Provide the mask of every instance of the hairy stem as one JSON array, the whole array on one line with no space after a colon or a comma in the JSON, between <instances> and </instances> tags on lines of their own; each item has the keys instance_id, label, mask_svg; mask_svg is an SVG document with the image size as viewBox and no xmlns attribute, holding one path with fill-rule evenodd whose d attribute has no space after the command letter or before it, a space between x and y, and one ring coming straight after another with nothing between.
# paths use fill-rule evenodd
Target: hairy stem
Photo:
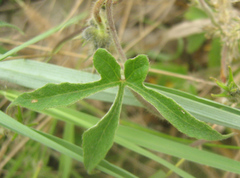
<instances>
[{"instance_id":1,"label":"hairy stem","mask_svg":"<svg viewBox=\"0 0 240 178\"><path fill-rule=\"evenodd\" d=\"M205 11L208 15L211 20L211 21L215 26L219 28L220 32L223 33L221 26L217 23L215 19L212 11L210 7L206 4L205 0L198 0L200 4L203 9L204 11L205 9Z\"/></svg>"},{"instance_id":2,"label":"hairy stem","mask_svg":"<svg viewBox=\"0 0 240 178\"><path fill-rule=\"evenodd\" d=\"M95 20L100 27L103 26L102 19L100 15L100 12L101 8L103 5L105 1L106 0L98 0L95 4L93 10L93 15Z\"/></svg>"},{"instance_id":3,"label":"hairy stem","mask_svg":"<svg viewBox=\"0 0 240 178\"><path fill-rule=\"evenodd\" d=\"M112 11L112 0L107 0L106 5L106 9L107 19L109 27L110 33L112 37L115 47L119 55L121 63L124 63L127 59L123 50L120 43L116 30L113 18Z\"/></svg>"}]
</instances>

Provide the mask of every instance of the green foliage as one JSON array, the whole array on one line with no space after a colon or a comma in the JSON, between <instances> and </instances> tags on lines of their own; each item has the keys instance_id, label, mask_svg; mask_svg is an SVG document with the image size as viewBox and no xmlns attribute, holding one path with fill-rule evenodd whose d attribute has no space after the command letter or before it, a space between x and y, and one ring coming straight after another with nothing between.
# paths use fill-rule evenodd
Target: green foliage
<instances>
[{"instance_id":1,"label":"green foliage","mask_svg":"<svg viewBox=\"0 0 240 178\"><path fill-rule=\"evenodd\" d=\"M170 61L178 58L182 55L184 48L184 44L183 39L179 39L177 42L177 47L176 52L173 52L172 54L172 52L168 54L169 53L162 53L164 52L158 53L157 53L154 51L150 51L146 54L152 59L155 59L161 61Z\"/></svg>"},{"instance_id":2,"label":"green foliage","mask_svg":"<svg viewBox=\"0 0 240 178\"><path fill-rule=\"evenodd\" d=\"M2 46L0 46L0 54L2 54L8 51L7 49L6 49Z\"/></svg>"},{"instance_id":3,"label":"green foliage","mask_svg":"<svg viewBox=\"0 0 240 178\"><path fill-rule=\"evenodd\" d=\"M32 93L26 93L22 95L11 104L19 105L36 110L42 110L47 108L54 107L63 106L71 104L77 101L90 95L105 89L116 86L118 85L121 77L120 74L120 67L112 56L108 52L104 52L100 50L94 54L94 63L95 67L101 76L101 80L94 82L85 84L81 84L63 83L58 85L54 84L48 84Z\"/></svg>"},{"instance_id":4,"label":"green foliage","mask_svg":"<svg viewBox=\"0 0 240 178\"><path fill-rule=\"evenodd\" d=\"M194 6L190 7L184 15L184 17L188 20L194 20L204 18L208 18L208 15L202 10L196 7L192 7Z\"/></svg>"},{"instance_id":5,"label":"green foliage","mask_svg":"<svg viewBox=\"0 0 240 178\"><path fill-rule=\"evenodd\" d=\"M112 3L118 3L114 0L112 1L96 0L87 28L82 32L82 37L93 44L92 48L96 51L93 57L93 64L99 74L92 74L32 60L8 60L0 63L0 95L5 96L8 100L13 101L12 106L17 105L16 110L9 110L15 112L14 119L0 111L0 137L1 143L10 139L2 130L9 129L16 133L10 137L15 141L10 145L18 144L18 136L22 135L31 139L25 144L24 151L19 153L7 163L2 174L7 177L29 177L30 173L34 177L56 177L56 172L49 168L50 155L59 162L57 177L80 177L77 168L83 163L88 173L95 173L95 168L113 177L137 177L120 167L115 166L104 159L114 142L122 147L125 154L116 156L124 159L123 167L128 164L128 156L133 158L136 153L144 165L150 161L156 162L151 170L146 172L157 172L150 177L167 177L173 172L182 177L195 177L179 166L180 161L192 162L218 169L216 173L222 175L224 171L240 174L240 165L238 161L216 154L212 147L218 147L232 149L239 149L238 146L219 144L206 143L202 140L197 141L191 138L180 138L172 136L137 125L125 120L119 126L119 121L122 104L143 107L167 120L180 131L191 137L208 140L222 140L232 135L222 135L203 122L216 124L240 130L240 110L173 89L144 82L148 74L149 64L147 56L141 55L127 61L120 66L115 59L107 50L113 41L121 57L125 60L124 52L135 54L135 50L145 48L146 43L129 51L129 47L149 34L154 28L158 28L154 33L173 26L183 18L171 19L160 25L152 21L148 32L147 25L142 18L132 20L125 18L120 29L121 39L126 45L125 51L121 53L121 45L117 43L118 39L111 19ZM156 59L151 67L159 65L159 60L167 62L169 66L161 64L163 70L188 75L188 69L184 68L185 64L181 65L173 64L171 60L179 58L185 49L188 54L194 53L201 47L205 40L205 35L201 33L188 36L186 40L186 49L183 39L177 39L178 43L176 50L169 53L164 53L152 51L146 52L152 59ZM78 23L73 29L66 29L67 33L63 35L58 34L54 37L64 37L53 50L49 59L58 51L67 39L74 39L75 33L83 30L83 24L78 20L85 19L86 14L80 14L70 20L66 18L63 23L33 38L9 51L0 46L0 60L4 60L7 56L11 56L30 45L46 39L43 44L47 47L48 37L70 25ZM211 13L202 7L208 14L198 8L190 7L185 14L185 20L195 20L210 17L215 27L212 34L216 35L222 25L217 17L211 17ZM91 113L103 117L99 119L86 113L86 109L90 111L89 106L84 105L84 100L68 108L64 107L86 98L114 103L106 114L91 105ZM220 96L239 100L239 88L233 80L234 79L230 68L229 80L227 84L215 81L224 91ZM165 76L158 76L155 83L171 86L186 91L190 90L190 83L177 77L173 79ZM221 45L220 41L213 40L211 46L208 67L219 67ZM123 29L127 29L130 22L134 22L134 28L140 28L142 38L123 38ZM51 123L41 122L35 130L33 126L37 116L46 116L51 117ZM18 86L12 85L7 82L37 90L32 92L20 94ZM0 27L13 28L21 32L19 28L10 24L0 21ZM200 142L201 149L195 148L187 144ZM171 160L166 160L159 156L159 153L169 155ZM209 6L213 14L218 13L217 7ZM78 56L63 50L62 54L69 56ZM62 154L52 154L47 147L55 150ZM23 10L36 11L27 5ZM226 39L228 33L221 33L221 38ZM148 19L156 19L157 16L149 14ZM29 27L33 26L30 22L36 17L30 17L29 22ZM62 124L64 121L64 126L59 129L56 124ZM151 40L151 44L157 44L157 39ZM37 130L46 124L43 132ZM130 14L131 3L126 5ZM72 143L82 143L82 148ZM191 82L196 94L195 82ZM122 116L126 117L133 112L128 112ZM109 154L110 158L116 157L112 155L113 149ZM21 109L21 105L32 110ZM10 90L6 87L17 89L17 91ZM12 157L6 154L5 160ZM152 82L152 78L148 76L147 80ZM64 132L60 140L61 133L63 127ZM56 130L58 137L53 136ZM153 45L150 49L158 49ZM82 134L82 128L87 130ZM129 39L133 40L128 46ZM232 31L237 32L239 27ZM66 34L75 31L72 35ZM49 48L40 48L48 51ZM164 170L159 166L168 168ZM80 6L80 1L75 4ZM238 36L234 33L231 37ZM236 39L233 45L238 43ZM231 130L226 130L227 134ZM168 173L164 171L169 169ZM20 5L21 1L17 1Z\"/></svg>"},{"instance_id":6,"label":"green foliage","mask_svg":"<svg viewBox=\"0 0 240 178\"><path fill-rule=\"evenodd\" d=\"M159 163L172 170L178 174L183 177L191 176L185 172L177 167L173 165L149 151L147 150L154 150L160 153L164 153L176 157L183 158L190 161L195 162L217 168L223 170L240 173L240 167L239 162L230 159L207 151L197 149L184 144L178 143L178 141L173 141L167 138L164 134L151 130L147 128L126 126L120 125L117 131L115 136L114 141L120 145L140 154ZM48 109L40 112L48 115L59 120L79 126L85 128L89 128L97 124L99 119L85 113L81 112L68 108L61 108L57 109ZM28 128L22 124L7 116L8 118L2 116L0 119L0 124L18 133L29 137L52 148L52 144L49 144L48 140L36 138L30 133ZM128 174L122 174L124 173L122 169L117 169L106 164L101 164L104 162L102 161L97 167L98 169L103 171L111 175L127 176L132 177ZM66 149L72 150L73 148L78 154L79 150L77 146L63 140L61 141L65 142ZM11 102L17 97L16 93L10 91L4 94ZM74 156L64 153L69 156L82 162L83 159L79 160L78 157ZM58 151L62 153L61 148L57 147L53 147ZM47 134L47 135L53 138L57 138L52 136ZM61 139L58 138L57 142L62 140ZM5 122L7 118L9 122ZM179 139L178 137L173 139ZM79 153L82 155L82 152Z\"/></svg>"},{"instance_id":7,"label":"green foliage","mask_svg":"<svg viewBox=\"0 0 240 178\"><path fill-rule=\"evenodd\" d=\"M97 166L97 164L104 158L108 151L112 146L116 130L118 125L120 114L124 88L123 84L122 83L119 87L119 91L116 99L110 110L108 112L101 120L98 124L86 131L83 135L83 141L84 159L84 163L89 173L90 172Z\"/></svg>"},{"instance_id":8,"label":"green foliage","mask_svg":"<svg viewBox=\"0 0 240 178\"><path fill-rule=\"evenodd\" d=\"M221 49L222 47L221 42L219 38L216 38L212 40L211 45L210 52L209 50L208 57L208 66L211 67L218 67L220 66L221 56Z\"/></svg>"},{"instance_id":9,"label":"green foliage","mask_svg":"<svg viewBox=\"0 0 240 178\"><path fill-rule=\"evenodd\" d=\"M184 79L177 78L173 76L161 75L157 74L153 72L149 72L148 77L148 81L155 84L168 87L171 88L180 89L183 91L184 91L195 94L195 93L191 92L193 91L190 83L186 83ZM183 65L171 63L156 63L152 64L151 63L151 68L157 69L159 70L171 72L175 74L179 74L186 75L188 74L188 69L187 65ZM193 89L195 88L193 85Z\"/></svg>"},{"instance_id":10,"label":"green foliage","mask_svg":"<svg viewBox=\"0 0 240 178\"><path fill-rule=\"evenodd\" d=\"M147 101L157 109L161 115L165 118L172 124L180 131L188 135L189 136L194 137L200 139L213 140L217 140L224 139L230 136L223 136L214 130L209 126L197 120L190 114L173 100L153 90L147 88L143 86L143 82L147 74L148 68L148 62L146 56L140 56L128 61L125 64L125 75L128 86L143 97Z\"/></svg>"},{"instance_id":11,"label":"green foliage","mask_svg":"<svg viewBox=\"0 0 240 178\"><path fill-rule=\"evenodd\" d=\"M115 132L118 124L118 120L120 113L124 88L124 84L136 92L154 107L156 108L159 113L171 123L180 131L192 137L209 140L220 140L229 137L229 135L223 136L204 123L197 120L183 108L173 100L159 93L144 86L143 83L147 75L149 66L148 58L144 55L140 55L133 59L131 59L125 62L125 71L124 69L125 80L122 80L120 74L120 66L112 56L104 49L98 49L94 56L94 65L102 77L99 81L83 84L74 84L66 83L55 85L57 84L49 84L33 92L20 95L12 104L15 105L20 105L35 110L40 110L59 106L68 105L89 95L110 87L119 86L119 93L110 110L98 124L86 132L83 137L84 164L90 173L104 157L112 145Z\"/></svg>"},{"instance_id":12,"label":"green foliage","mask_svg":"<svg viewBox=\"0 0 240 178\"><path fill-rule=\"evenodd\" d=\"M233 76L232 70L230 66L229 68L229 75L228 82L225 84L215 79L215 81L219 87L221 87L224 91L220 94L212 94L213 97L226 97L233 101L234 102L235 102L239 103L240 99L240 91L238 86L235 82Z\"/></svg>"},{"instance_id":13,"label":"green foliage","mask_svg":"<svg viewBox=\"0 0 240 178\"><path fill-rule=\"evenodd\" d=\"M59 176L61 177L66 178L70 177L72 165L72 158L65 155L61 155L60 162L59 170L62 170L59 172ZM75 139L74 130L75 132L74 126L75 128L74 124L70 123L65 123L63 139L71 143L74 143L74 137Z\"/></svg>"},{"instance_id":14,"label":"green foliage","mask_svg":"<svg viewBox=\"0 0 240 178\"><path fill-rule=\"evenodd\" d=\"M61 24L58 26L51 29L47 31L42 34L39 35L24 43L23 44L16 47L5 53L1 56L0 57L0 61L5 59L7 57L14 54L19 51L25 48L30 45L35 43L46 38L51 35L63 28L73 24L74 23L75 23L82 19L87 15L83 13L71 19L65 23Z\"/></svg>"},{"instance_id":15,"label":"green foliage","mask_svg":"<svg viewBox=\"0 0 240 178\"><path fill-rule=\"evenodd\" d=\"M99 80L99 75L71 69L58 66L41 62L30 60L25 60L20 59L16 60L12 60L6 61L0 63L0 79L17 84L21 86L33 89L36 89L43 86L48 83L60 83L68 81L72 83L84 83ZM198 119L203 121L221 125L232 128L240 129L240 122L239 118L240 112L239 110L222 104L186 93L179 90L174 89L162 86L144 83L149 87L156 90L161 93L173 99L191 113ZM96 100L111 102L113 101L115 97L117 92L116 88L111 88L104 91L95 94L88 97L89 98ZM135 106L142 106L134 97L130 91L126 90L124 97L123 103L128 105ZM15 76L14 79L10 76Z\"/></svg>"},{"instance_id":16,"label":"green foliage","mask_svg":"<svg viewBox=\"0 0 240 178\"><path fill-rule=\"evenodd\" d=\"M186 49L189 54L191 54L198 50L202 45L206 39L205 38L205 33L202 33L198 34L194 34L187 37L187 45ZM204 18L208 18L208 15L202 10L198 8L191 6L184 15L185 19L192 21L195 20Z\"/></svg>"},{"instance_id":17,"label":"green foliage","mask_svg":"<svg viewBox=\"0 0 240 178\"><path fill-rule=\"evenodd\" d=\"M84 159L84 163L89 173L90 172L97 166L97 164L102 160L103 160L108 151L112 146L114 139L115 133L118 126L120 114L123 95L124 89L124 85L120 83L119 90L117 97L112 106L108 112L98 123L98 124L92 127L83 134L83 141Z\"/></svg>"},{"instance_id":18,"label":"green foliage","mask_svg":"<svg viewBox=\"0 0 240 178\"><path fill-rule=\"evenodd\" d=\"M74 159L82 162L83 160L83 149L71 143L64 140L48 134L30 128L18 122L7 115L0 111L0 125L1 125L15 132L30 138L51 148L57 150L57 151L66 155ZM115 177L135 177L135 176L122 169L111 164L104 160L98 165L98 169L101 170L106 173Z\"/></svg>"},{"instance_id":19,"label":"green foliage","mask_svg":"<svg viewBox=\"0 0 240 178\"><path fill-rule=\"evenodd\" d=\"M17 60L12 60L4 61L0 63L0 79L17 84L21 86L33 89L36 89L43 86L48 83L61 83L67 81L73 83L85 83L95 81L100 79L99 75L71 69L59 66L36 61L30 60L25 60L19 59ZM217 124L227 127L231 128L240 129L240 110L209 100L196 96L190 94L182 91L167 87L145 83L146 86L157 91L158 92L167 96L168 97L173 99L199 120L210 123ZM113 88L110 88L90 96L88 98L101 101L112 102L117 94L117 87ZM123 104L134 106L142 107L141 103L137 100L129 90L126 90L124 94ZM11 96L7 92L7 97L11 99ZM14 79L10 76L15 76Z\"/></svg>"},{"instance_id":20,"label":"green foliage","mask_svg":"<svg viewBox=\"0 0 240 178\"><path fill-rule=\"evenodd\" d=\"M25 34L24 33L20 28L16 26L3 21L0 21L0 27L7 27L15 29L21 33L21 34Z\"/></svg>"},{"instance_id":21,"label":"green foliage","mask_svg":"<svg viewBox=\"0 0 240 178\"><path fill-rule=\"evenodd\" d=\"M199 33L201 34L195 34L187 37L187 46L186 48L188 49L186 49L189 54L191 54L195 52L201 47L205 40L205 34L203 33Z\"/></svg>"}]
</instances>

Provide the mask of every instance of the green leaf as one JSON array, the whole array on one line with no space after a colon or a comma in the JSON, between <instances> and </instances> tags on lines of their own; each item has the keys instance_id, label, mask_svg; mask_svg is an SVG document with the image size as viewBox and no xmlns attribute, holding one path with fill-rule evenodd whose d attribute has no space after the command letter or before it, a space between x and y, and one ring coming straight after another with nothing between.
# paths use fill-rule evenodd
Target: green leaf
<instances>
[{"instance_id":1,"label":"green leaf","mask_svg":"<svg viewBox=\"0 0 240 178\"><path fill-rule=\"evenodd\" d=\"M186 134L191 137L194 137L198 139L213 140L220 140L229 137L229 135L223 136L219 133L203 122L196 119L189 113L179 105L173 100L155 91L144 86L143 82L147 74L149 64L148 60L146 56L139 56L135 58L130 60L125 63L125 76L127 84L133 90L140 95L154 107L158 110L159 113L180 131Z\"/></svg>"},{"instance_id":2,"label":"green leaf","mask_svg":"<svg viewBox=\"0 0 240 178\"><path fill-rule=\"evenodd\" d=\"M93 59L95 67L101 76L101 80L95 82L83 84L74 84L70 83L54 84L49 84L33 92L29 93L25 93L19 96L12 104L14 105L18 105L35 110L41 110L52 107L65 106L73 103L79 100L97 92L108 88L113 87L118 85L121 77L120 72L120 67L112 55L107 52L107 51L103 49L99 49L94 55Z\"/></svg>"},{"instance_id":3,"label":"green leaf","mask_svg":"<svg viewBox=\"0 0 240 178\"><path fill-rule=\"evenodd\" d=\"M221 50L222 46L221 41L219 38L216 38L212 40L210 50L208 54L208 67L218 67L222 64L220 64L221 62Z\"/></svg>"},{"instance_id":4,"label":"green leaf","mask_svg":"<svg viewBox=\"0 0 240 178\"><path fill-rule=\"evenodd\" d=\"M163 165L168 168L168 169L173 171L179 175L179 176L187 178L193 178L193 176L192 176L183 170L182 170L176 166L163 159L162 158L155 155L151 152L141 147L136 144L134 144L134 141L128 141L128 140L117 135L116 138L117 143L129 149L134 151L134 152L138 153L155 161ZM149 139L151 138L150 136Z\"/></svg>"},{"instance_id":5,"label":"green leaf","mask_svg":"<svg viewBox=\"0 0 240 178\"><path fill-rule=\"evenodd\" d=\"M68 124L69 123L82 127L87 128L95 127L93 126L96 125L99 120L98 118L89 115L84 113L79 112L75 110L68 108L64 108L58 109L53 108L45 110L40 112L51 116L54 118L60 119ZM149 151L138 146L132 143L134 142L130 142L125 139L121 138L120 135L124 135L129 130L124 130L125 126L120 125L114 138L116 142L124 147L128 148L133 151L142 155L159 163L163 165L169 169L172 170L183 177L190 177L190 175L179 168L154 154ZM6 92L5 95L10 101L14 100L17 96L18 95L14 93L10 92ZM128 134L132 134L137 130L132 130L129 126L128 128L133 132ZM72 149L77 146L73 145L68 148ZM120 134L122 129L124 133ZM142 137L140 136L145 132L143 132L138 136ZM80 152L81 156L82 154L82 149ZM1 117L0 119L0 125L1 123ZM152 138L150 136L148 139ZM8 96L12 96L13 97L8 97ZM83 147L83 151L84 153L84 148ZM100 164L103 162L102 160ZM108 170L106 169L106 171L110 171ZM183 145L186 147L188 146Z\"/></svg>"},{"instance_id":6,"label":"green leaf","mask_svg":"<svg viewBox=\"0 0 240 178\"><path fill-rule=\"evenodd\" d=\"M82 19L86 17L86 14L82 13L81 14L75 17L74 17L68 21L59 25L58 26L51 29L45 32L44 33L37 36L22 44L12 49L1 56L0 57L0 61L6 58L7 57L12 55L28 46L44 39L58 31L77 22Z\"/></svg>"},{"instance_id":7,"label":"green leaf","mask_svg":"<svg viewBox=\"0 0 240 178\"><path fill-rule=\"evenodd\" d=\"M30 128L18 122L12 118L0 111L0 125L13 131L19 134L23 135L32 139L49 147L78 161L83 162L83 152L82 148L75 145L62 139L56 137ZM100 164L96 168L114 177L137 177L132 174L121 168L114 165L110 163L105 160L104 160L100 162Z\"/></svg>"},{"instance_id":8,"label":"green leaf","mask_svg":"<svg viewBox=\"0 0 240 178\"><path fill-rule=\"evenodd\" d=\"M21 33L21 34L25 34L24 33L20 28L16 26L3 21L0 21L0 27L9 27L15 29Z\"/></svg>"},{"instance_id":9,"label":"green leaf","mask_svg":"<svg viewBox=\"0 0 240 178\"><path fill-rule=\"evenodd\" d=\"M115 138L114 137L115 142L136 152L151 159L163 164L171 170L174 170L160 160L158 161L159 157L155 155L155 158L149 156L152 152L147 153L139 151L133 146L127 145L126 141L136 144L149 150L153 150L176 157L186 159L193 162L209 166L223 170L232 172L240 174L240 166L239 162L223 156L212 153L208 151L196 149L185 144L177 143L180 141L172 141L175 140L179 140L179 138L169 139L169 137L161 133L145 128L132 126L132 124L128 124L128 126L119 125L119 127L117 130ZM95 117L88 114L64 107L60 109L54 108L48 109L41 112L59 120L70 123L85 128L89 128L95 125L99 120L99 119ZM16 93L11 91L7 91L3 93L1 93L11 101L13 101L17 97ZM124 143L118 138L126 138ZM68 149L73 149L75 145L70 145ZM178 171L175 172L184 177L186 177ZM188 142L190 143L193 141L189 140ZM172 93L176 92L174 89ZM5 120L2 121L5 123ZM1 116L0 121L1 123Z\"/></svg>"},{"instance_id":10,"label":"green leaf","mask_svg":"<svg viewBox=\"0 0 240 178\"><path fill-rule=\"evenodd\" d=\"M149 58L158 60L163 61L169 61L179 58L179 56L183 53L184 47L184 43L183 39L178 39L177 44L177 48L175 53L169 53L171 54L161 52L161 53L156 52L153 50L148 52L147 54L149 57Z\"/></svg>"},{"instance_id":11,"label":"green leaf","mask_svg":"<svg viewBox=\"0 0 240 178\"><path fill-rule=\"evenodd\" d=\"M168 139L162 138L159 136L139 130L139 129L122 126L123 127L119 127L117 134L121 137L126 139L127 140L144 148L161 153L168 154L181 158L183 158L192 162L196 162L199 164L210 166L219 169L226 171L229 171L235 173L240 174L240 162L211 152L209 150L207 151L203 149L200 149L194 148L188 145L178 143L174 141L172 141Z\"/></svg>"},{"instance_id":12,"label":"green leaf","mask_svg":"<svg viewBox=\"0 0 240 178\"><path fill-rule=\"evenodd\" d=\"M186 13L185 12L184 17L188 20L193 20L205 18L208 18L208 15L202 10L198 8L194 7L190 7Z\"/></svg>"},{"instance_id":13,"label":"green leaf","mask_svg":"<svg viewBox=\"0 0 240 178\"><path fill-rule=\"evenodd\" d=\"M239 98L239 95L240 91L238 86L235 82L233 76L232 70L230 66L228 67L229 69L228 82L225 84L221 82L216 79L215 80L216 84L224 90L222 93L216 95L212 94L212 96L217 97L227 97L234 102L238 102Z\"/></svg>"},{"instance_id":14,"label":"green leaf","mask_svg":"<svg viewBox=\"0 0 240 178\"><path fill-rule=\"evenodd\" d=\"M142 84L146 77L148 73L149 65L148 59L146 55L138 55L136 58L130 59L125 62L125 70L124 72L126 81L129 83L135 83Z\"/></svg>"},{"instance_id":15,"label":"green leaf","mask_svg":"<svg viewBox=\"0 0 240 178\"><path fill-rule=\"evenodd\" d=\"M145 83L146 86L159 92L173 99L182 106L189 112L193 115L198 119L202 121L225 126L231 128L240 129L240 112L238 109L227 106L207 99L192 95L182 91L169 88L158 85L156 85Z\"/></svg>"},{"instance_id":16,"label":"green leaf","mask_svg":"<svg viewBox=\"0 0 240 178\"><path fill-rule=\"evenodd\" d=\"M194 34L187 37L187 52L190 54L194 53L196 51L201 47L204 42L206 38L205 39L205 34L203 33L199 34Z\"/></svg>"},{"instance_id":17,"label":"green leaf","mask_svg":"<svg viewBox=\"0 0 240 178\"><path fill-rule=\"evenodd\" d=\"M100 79L99 75L71 69L46 63L30 60L16 59L18 60L10 60L4 61L0 63L0 80L9 82L0 85L0 88L5 90L4 84L7 84L8 89L13 89L11 86L12 83L29 88L36 89L43 86L48 83L59 83L64 82L79 83L83 83L95 81ZM146 86L159 92L173 99L199 120L228 127L231 128L240 129L240 112L238 109L232 108L226 105L215 102L204 98L198 97L182 91L162 86L145 83ZM112 102L115 97L117 92L117 88L110 88L87 97L91 99ZM123 103L129 105L138 106L142 106L136 99L127 87L124 96Z\"/></svg>"},{"instance_id":18,"label":"green leaf","mask_svg":"<svg viewBox=\"0 0 240 178\"><path fill-rule=\"evenodd\" d=\"M96 68L100 75L101 75L102 79L103 80L107 80L105 81L112 82L119 81L121 78L120 71L121 67L120 66L116 61L116 60L107 50L99 48L94 55L93 59L95 68Z\"/></svg>"},{"instance_id":19,"label":"green leaf","mask_svg":"<svg viewBox=\"0 0 240 178\"><path fill-rule=\"evenodd\" d=\"M84 160L84 164L87 170L87 171L91 173L92 171L106 155L110 148L112 147L116 130L118 126L121 108L123 95L124 93L124 86L122 83L119 87L119 91L115 101L114 102L114 103L108 112L96 125L92 127L83 134L83 144Z\"/></svg>"},{"instance_id":20,"label":"green leaf","mask_svg":"<svg viewBox=\"0 0 240 178\"><path fill-rule=\"evenodd\" d=\"M60 171L59 172L59 177L66 178L70 177L73 164L72 163L72 158L66 155L61 155L60 157L59 170L62 170ZM74 133L75 129L74 131L74 124L70 123L65 123L63 137L64 140L70 142L70 143L74 143L75 134Z\"/></svg>"}]
</instances>

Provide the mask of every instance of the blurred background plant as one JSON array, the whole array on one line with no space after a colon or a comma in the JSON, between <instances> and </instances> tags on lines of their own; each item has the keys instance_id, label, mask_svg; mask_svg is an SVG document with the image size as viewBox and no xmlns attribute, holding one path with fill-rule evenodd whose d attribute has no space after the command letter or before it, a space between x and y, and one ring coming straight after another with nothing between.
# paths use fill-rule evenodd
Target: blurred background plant
<instances>
[{"instance_id":1,"label":"blurred background plant","mask_svg":"<svg viewBox=\"0 0 240 178\"><path fill-rule=\"evenodd\" d=\"M228 100L224 97L219 98L211 97L211 93L218 94L222 90L208 78L213 77L226 83L228 79L227 67L231 66L233 73L233 78L237 87L240 81L239 58L239 15L240 5L239 1L217 0L194 0L190 1L184 0L146 0L133 0L123 1L119 0L114 2L114 18L119 38L128 59L139 54L145 54L149 56L151 66L148 77L147 82L185 91L194 95L214 100L238 108L236 100ZM22 58L46 62L70 68L92 72L92 63L93 45L87 42L88 38L85 31L85 41L82 35L83 30L89 25L95 26L88 21L91 17L91 10L95 1L91 0L54 0L50 1L38 0L0 0L0 53L4 53L13 48L22 44L26 41L70 19L77 14L88 14L78 23L65 28L42 40L25 48L14 55L7 58L6 60L18 59ZM10 131L0 128L1 133L0 142L1 146L0 155L0 177L65 177L95 177L87 175L82 165L36 142L20 136L16 136ZM12 113L20 121L27 125L41 123L36 127L62 138L81 146L81 136L83 129L71 125L66 127L64 122L54 120L48 116L24 109L19 108ZM115 145L106 159L141 177L149 177L155 173L161 174L157 170L166 168L159 166L155 161L147 159L121 146ZM181 138L186 138L165 121L161 121L141 108L129 106L124 106L121 118L167 134L171 136ZM184 161L182 167L196 177L239 177L238 175ZM110 103L88 99L77 103L71 107L78 110L100 117L109 109ZM240 161L239 145L240 146L239 136L236 135L220 144L228 144L234 146L239 150L213 147L206 148L214 152ZM0 79L0 88L22 91L30 90ZM10 101L1 96L0 101L0 109L5 112ZM161 157L175 164L180 160L161 153ZM227 132L225 128L219 126L215 128L221 132ZM102 173L98 173L97 177L107 177ZM71 137L74 130L75 137ZM172 177L177 176L171 173ZM110 50L114 52L110 45ZM102 7L101 11L106 10ZM64 162L68 164L67 168Z\"/></svg>"}]
</instances>

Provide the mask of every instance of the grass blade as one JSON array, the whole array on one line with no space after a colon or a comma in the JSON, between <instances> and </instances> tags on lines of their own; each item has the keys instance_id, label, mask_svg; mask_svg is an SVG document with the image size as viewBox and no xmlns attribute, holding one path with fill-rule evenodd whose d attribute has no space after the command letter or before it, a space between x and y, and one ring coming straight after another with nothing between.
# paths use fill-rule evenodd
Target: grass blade
<instances>
[{"instance_id":1,"label":"grass blade","mask_svg":"<svg viewBox=\"0 0 240 178\"><path fill-rule=\"evenodd\" d=\"M80 83L85 83L91 81L95 81L100 79L99 75L96 75L84 72L66 68L59 66L28 60L13 60L9 61L4 61L0 63L0 80L7 81L26 87L35 89L43 86L48 83L59 83L63 82ZM231 128L240 129L240 110L209 100L192 95L178 90L156 85L145 83L146 86L157 91L173 99L185 109L198 119L202 121L208 122L225 126ZM113 101L116 95L117 91L114 87L90 96L89 98L99 100L111 102ZM141 106L141 105L135 98L130 91L126 90L124 96L123 103L128 105Z\"/></svg>"},{"instance_id":2,"label":"grass blade","mask_svg":"<svg viewBox=\"0 0 240 178\"><path fill-rule=\"evenodd\" d=\"M124 126L120 125L117 130L116 137L120 137L124 138L132 143L133 143L151 150L153 150L170 155L180 158L184 158L187 160L197 163L209 166L223 170L240 174L240 166L239 162L216 154L206 151L197 149L184 144L178 143L178 142L163 138L162 136L156 135L153 133L151 133L151 130L146 128L143 130L140 128L133 128L129 126ZM69 122L76 125L86 128L86 129L91 127L97 123L99 119L90 115L67 108L55 109L49 109L40 112L52 116L53 118L57 118L65 122ZM8 96L8 99L14 100L17 96L17 95L11 92L5 92L3 96ZM114 140L118 143L116 139ZM145 130L149 130L148 132Z\"/></svg>"},{"instance_id":3,"label":"grass blade","mask_svg":"<svg viewBox=\"0 0 240 178\"><path fill-rule=\"evenodd\" d=\"M0 125L13 131L19 134L23 135L43 144L49 147L73 158L81 162L83 162L83 153L81 148L75 145L53 136L39 131L34 130L18 122L12 118L0 111ZM135 176L122 169L111 164L106 161L101 161L97 168L98 169L102 171L115 177L135 177Z\"/></svg>"},{"instance_id":4,"label":"grass blade","mask_svg":"<svg viewBox=\"0 0 240 178\"><path fill-rule=\"evenodd\" d=\"M61 24L58 26L51 29L47 31L42 34L39 35L24 43L23 44L18 46L11 50L0 56L0 61L3 60L7 57L12 55L28 46L44 39L58 31L61 30L61 29L71 25L86 17L86 14L82 13L81 14L71 19L65 23Z\"/></svg>"}]
</instances>

